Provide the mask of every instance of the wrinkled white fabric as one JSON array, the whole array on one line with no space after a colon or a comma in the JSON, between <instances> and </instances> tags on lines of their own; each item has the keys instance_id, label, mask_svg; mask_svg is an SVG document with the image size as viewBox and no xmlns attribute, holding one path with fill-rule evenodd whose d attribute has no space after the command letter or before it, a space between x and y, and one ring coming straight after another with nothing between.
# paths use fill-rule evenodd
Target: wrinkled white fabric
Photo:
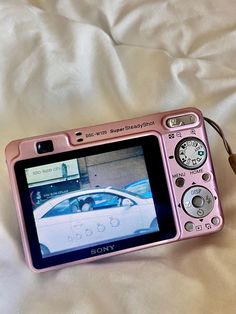
<instances>
[{"instance_id":1,"label":"wrinkled white fabric","mask_svg":"<svg viewBox=\"0 0 236 314\"><path fill-rule=\"evenodd\" d=\"M146 250L105 260L95 264L81 265L42 274L34 274L25 266L17 221L5 164L4 149L7 143L14 139L134 117L181 107L194 106L202 110L205 115L217 121L222 127L234 151L236 151L236 28L235 1L225 0L114 1L64 0L40 1L0 0L0 204L0 313L8 314L23 313L115 314L186 313L215 313L234 314L236 309L236 210L235 177L228 164L226 152L218 135L208 127L209 138L225 217L225 228L218 234Z\"/></svg>"}]
</instances>

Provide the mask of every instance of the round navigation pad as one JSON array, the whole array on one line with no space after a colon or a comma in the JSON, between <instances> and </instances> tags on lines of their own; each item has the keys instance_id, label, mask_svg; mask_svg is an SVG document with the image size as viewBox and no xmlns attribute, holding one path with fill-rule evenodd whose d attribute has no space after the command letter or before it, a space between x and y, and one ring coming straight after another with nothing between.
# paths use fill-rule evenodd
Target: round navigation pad
<instances>
[{"instance_id":1,"label":"round navigation pad","mask_svg":"<svg viewBox=\"0 0 236 314\"><path fill-rule=\"evenodd\" d=\"M213 209L214 205L214 198L211 192L207 189L201 186L194 186L189 189L185 192L183 196L182 201L183 208L188 215L192 217L199 218L200 218L207 216Z\"/></svg>"},{"instance_id":2,"label":"round navigation pad","mask_svg":"<svg viewBox=\"0 0 236 314\"><path fill-rule=\"evenodd\" d=\"M200 167L205 163L207 156L207 152L205 144L199 139L194 137L190 137L182 140L177 144L175 151L175 155L176 159L180 166L186 169L196 169Z\"/></svg>"}]
</instances>

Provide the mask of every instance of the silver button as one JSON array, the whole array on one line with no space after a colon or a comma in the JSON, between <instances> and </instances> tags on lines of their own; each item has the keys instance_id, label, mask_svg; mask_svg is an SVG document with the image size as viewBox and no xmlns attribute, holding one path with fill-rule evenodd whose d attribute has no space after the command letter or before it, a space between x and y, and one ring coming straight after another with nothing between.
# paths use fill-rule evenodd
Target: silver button
<instances>
[{"instance_id":1,"label":"silver button","mask_svg":"<svg viewBox=\"0 0 236 314\"><path fill-rule=\"evenodd\" d=\"M218 217L213 217L211 221L213 225L214 224L216 226L220 224L220 218Z\"/></svg>"},{"instance_id":2,"label":"silver button","mask_svg":"<svg viewBox=\"0 0 236 314\"><path fill-rule=\"evenodd\" d=\"M212 176L208 173L204 173L202 176L202 179L207 182L210 181L211 177Z\"/></svg>"},{"instance_id":3,"label":"silver button","mask_svg":"<svg viewBox=\"0 0 236 314\"><path fill-rule=\"evenodd\" d=\"M193 223L189 221L190 222L185 223L185 230L189 232L193 231L194 229L194 224Z\"/></svg>"},{"instance_id":4,"label":"silver button","mask_svg":"<svg viewBox=\"0 0 236 314\"><path fill-rule=\"evenodd\" d=\"M198 196L193 197L192 202L193 206L197 208L199 208L203 207L205 201L204 200L202 196L196 195Z\"/></svg>"}]
</instances>

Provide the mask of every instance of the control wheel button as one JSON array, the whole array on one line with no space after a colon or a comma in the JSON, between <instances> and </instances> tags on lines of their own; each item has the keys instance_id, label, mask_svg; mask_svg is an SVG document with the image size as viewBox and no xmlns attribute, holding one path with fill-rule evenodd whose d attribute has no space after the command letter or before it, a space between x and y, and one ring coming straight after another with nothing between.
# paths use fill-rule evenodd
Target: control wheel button
<instances>
[{"instance_id":1,"label":"control wheel button","mask_svg":"<svg viewBox=\"0 0 236 314\"><path fill-rule=\"evenodd\" d=\"M220 223L220 218L218 217L213 217L211 221L213 225L218 226Z\"/></svg>"},{"instance_id":2,"label":"control wheel button","mask_svg":"<svg viewBox=\"0 0 236 314\"><path fill-rule=\"evenodd\" d=\"M194 224L193 223L189 221L189 223L188 221L185 225L185 230L189 232L192 232L194 229Z\"/></svg>"},{"instance_id":3,"label":"control wheel button","mask_svg":"<svg viewBox=\"0 0 236 314\"><path fill-rule=\"evenodd\" d=\"M200 209L197 211L197 215L200 217L204 216L204 210Z\"/></svg>"},{"instance_id":4,"label":"control wheel button","mask_svg":"<svg viewBox=\"0 0 236 314\"><path fill-rule=\"evenodd\" d=\"M192 200L192 205L197 208L199 208L203 207L203 206L205 202L203 197L198 195L196 196L194 196Z\"/></svg>"},{"instance_id":5,"label":"control wheel button","mask_svg":"<svg viewBox=\"0 0 236 314\"><path fill-rule=\"evenodd\" d=\"M213 209L215 200L212 194L207 188L200 186L194 186L185 191L185 192L182 198L182 204L183 208L188 215L192 217L197 218L201 217L202 218L208 215Z\"/></svg>"},{"instance_id":6,"label":"control wheel button","mask_svg":"<svg viewBox=\"0 0 236 314\"><path fill-rule=\"evenodd\" d=\"M176 179L175 183L177 187L183 187L185 182L185 179L181 177L180 177Z\"/></svg>"}]
</instances>

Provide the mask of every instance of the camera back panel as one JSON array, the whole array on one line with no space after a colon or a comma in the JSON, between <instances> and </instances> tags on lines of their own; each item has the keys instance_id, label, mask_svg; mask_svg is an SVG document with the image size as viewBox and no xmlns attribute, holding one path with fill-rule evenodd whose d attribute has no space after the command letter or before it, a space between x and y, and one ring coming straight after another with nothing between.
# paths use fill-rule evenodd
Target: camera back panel
<instances>
[{"instance_id":1,"label":"camera back panel","mask_svg":"<svg viewBox=\"0 0 236 314\"><path fill-rule=\"evenodd\" d=\"M13 193L17 209L19 223L27 262L33 271L42 271L110 256L193 237L214 233L223 227L223 218L207 137L201 112L195 108L187 108L128 120L70 130L11 142L6 149L6 156Z\"/></svg>"}]
</instances>

